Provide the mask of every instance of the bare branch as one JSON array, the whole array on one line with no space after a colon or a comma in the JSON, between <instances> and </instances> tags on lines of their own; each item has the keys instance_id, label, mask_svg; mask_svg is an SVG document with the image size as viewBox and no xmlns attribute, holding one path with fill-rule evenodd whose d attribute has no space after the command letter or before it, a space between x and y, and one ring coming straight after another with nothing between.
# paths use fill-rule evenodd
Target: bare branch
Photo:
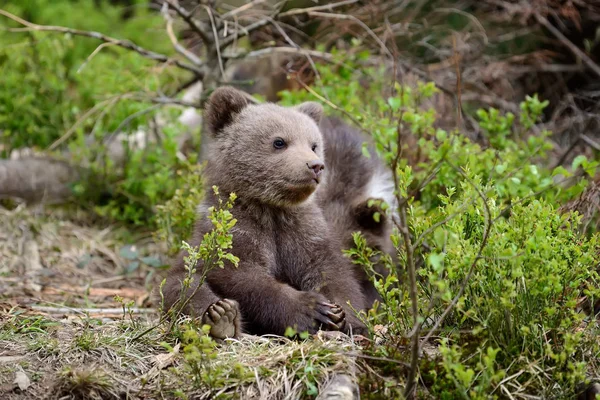
<instances>
[{"instance_id":1,"label":"bare branch","mask_svg":"<svg viewBox=\"0 0 600 400\"><path fill-rule=\"evenodd\" d=\"M311 7L307 8L297 8L281 13L279 17L286 17L294 15L299 15L304 14L315 11L322 11L324 10L332 12L336 8L344 6L358 3L359 0L346 0L335 3L318 6Z\"/></svg>"},{"instance_id":2,"label":"bare branch","mask_svg":"<svg viewBox=\"0 0 600 400\"><path fill-rule=\"evenodd\" d=\"M221 55L221 51L218 38L218 35L213 13L211 8L207 6L204 6L209 16L211 24L215 46L218 61L221 74L221 78L224 79L225 75L222 56Z\"/></svg>"},{"instance_id":3,"label":"bare branch","mask_svg":"<svg viewBox=\"0 0 600 400\"><path fill-rule=\"evenodd\" d=\"M600 67L586 54L575 45L548 21L545 17L538 13L534 13L535 16L539 23L540 23L562 42L571 52L582 60L594 73L600 77Z\"/></svg>"},{"instance_id":4,"label":"bare branch","mask_svg":"<svg viewBox=\"0 0 600 400\"><path fill-rule=\"evenodd\" d=\"M166 22L166 27L167 33L172 44L176 51L181 54L194 64L200 67L203 63L202 60L182 46L178 41L173 29L173 19L168 11L168 3L164 2L162 7L161 12Z\"/></svg>"},{"instance_id":5,"label":"bare branch","mask_svg":"<svg viewBox=\"0 0 600 400\"><path fill-rule=\"evenodd\" d=\"M356 17L352 15L339 14L331 13L327 13L315 11L311 11L307 13L310 16L327 18L345 20L350 20L360 25L376 42L380 46L382 51L389 57L393 57L391 53L383 41L362 21Z\"/></svg>"},{"instance_id":6,"label":"bare branch","mask_svg":"<svg viewBox=\"0 0 600 400\"><path fill-rule=\"evenodd\" d=\"M146 58L163 63L173 64L182 69L188 70L199 76L204 76L204 71L195 66L143 48L128 40L119 40L97 32L89 31L85 31L57 26L43 25L34 24L22 19L15 15L4 10L0 9L0 14L28 28L25 29L10 29L10 31L27 31L31 30L36 31L67 33L78 36L89 37L133 51L141 55Z\"/></svg>"},{"instance_id":7,"label":"bare branch","mask_svg":"<svg viewBox=\"0 0 600 400\"><path fill-rule=\"evenodd\" d=\"M244 12L252 8L256 5L261 4L265 2L265 0L252 0L246 4L241 6L226 13L221 16L221 19L225 20L233 17L242 12Z\"/></svg>"},{"instance_id":8,"label":"bare branch","mask_svg":"<svg viewBox=\"0 0 600 400\"><path fill-rule=\"evenodd\" d=\"M54 315L73 314L108 314L123 315L123 308L83 308L61 307L54 307L31 305L30 308L34 310ZM149 314L159 312L155 309L145 308L131 308L126 312L136 314Z\"/></svg>"},{"instance_id":9,"label":"bare branch","mask_svg":"<svg viewBox=\"0 0 600 400\"><path fill-rule=\"evenodd\" d=\"M223 54L223 58L226 59L254 58L272 54L274 53L293 54L308 56L323 59L327 61L332 62L334 57L329 53L312 50L290 47L283 46L281 47L270 47L254 51L248 52L240 52L236 54Z\"/></svg>"},{"instance_id":10,"label":"bare branch","mask_svg":"<svg viewBox=\"0 0 600 400\"><path fill-rule=\"evenodd\" d=\"M206 31L201 22L197 21L193 18L192 14L171 0L163 0L164 3L166 3L178 13L182 18L190 27L193 31L197 33L205 44L205 45L209 45L213 43L208 32Z\"/></svg>"},{"instance_id":11,"label":"bare branch","mask_svg":"<svg viewBox=\"0 0 600 400\"><path fill-rule=\"evenodd\" d=\"M229 46L237 40L242 37L247 36L252 32L265 26L270 23L269 19L264 18L258 21L245 27L241 28L241 32L239 31L235 34L233 34L224 39L220 44L220 49L223 50ZM270 18L274 18L273 16Z\"/></svg>"}]
</instances>

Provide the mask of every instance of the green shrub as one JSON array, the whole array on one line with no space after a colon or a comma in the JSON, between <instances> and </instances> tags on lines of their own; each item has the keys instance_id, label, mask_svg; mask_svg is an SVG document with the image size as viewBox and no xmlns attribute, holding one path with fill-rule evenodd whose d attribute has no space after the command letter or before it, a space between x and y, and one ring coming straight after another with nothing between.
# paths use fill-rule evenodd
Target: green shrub
<instances>
[{"instance_id":1,"label":"green shrub","mask_svg":"<svg viewBox=\"0 0 600 400\"><path fill-rule=\"evenodd\" d=\"M284 103L290 105L316 97L328 99L325 107L349 121L357 121L373 138L377 151L397 178L396 192L401 204L397 214L406 216L417 277L418 314L422 338L431 332L439 350L431 357L422 357L419 372L434 398L499 398L516 391L544 397L573 395L576 385L585 380L589 360L600 355L600 347L596 339L599 329L578 307L582 296L597 299L600 293L597 269L600 248L597 235L585 237L578 234L579 216L570 214L560 215L556 208L581 192L587 181L572 174L582 170L585 175L594 176L599 163L582 158L573 163L572 173L561 167L552 170L545 165L547 153L552 147L546 131L535 135L531 130L547 104L534 96L522 103L520 115L503 115L497 110L478 110L476 114L489 146L485 147L471 141L459 132L448 132L435 127L435 110L423 108L422 103L437 92L432 84L419 83L411 87L396 84L392 96L382 73L373 68L362 68L357 62L367 54L339 57L342 67L319 66L320 79L310 92L283 92ZM409 362L411 337L414 328L407 271L409 253L400 230L391 234L401 263L393 266L389 257L383 257L391 274L387 277L373 276L372 252L359 234L355 235L356 246L345 253L370 273L384 301L367 316L370 327L376 335L385 326L384 345L368 348L378 360L370 363L380 371L367 381L365 391L375 398L400 396L405 368L380 360L388 358ZM404 156L418 151L422 156L416 166L403 157L396 159L401 148ZM357 86L360 76L371 76L370 87L365 90ZM417 148L408 148L405 138L415 137Z\"/></svg>"},{"instance_id":2,"label":"green shrub","mask_svg":"<svg viewBox=\"0 0 600 400\"><path fill-rule=\"evenodd\" d=\"M4 80L0 94L0 126L2 130L4 156L13 149L27 146L45 149L62 135L89 109L98 103L111 97L129 92L156 90L168 76L154 68L156 63L114 46L105 47L89 60L88 58L101 43L95 39L50 32L14 32L2 31L0 35L0 73ZM97 7L94 0L78 1L75 6L71 0L34 0L30 1L11 1L3 5L4 9L31 22L101 32L119 39L128 39L142 46L148 46L157 51L172 53L169 40L162 30L163 22L160 15L152 14L139 1L135 8L135 14L132 19L121 21L121 9L102 1ZM105 134L114 130L124 118L146 106L129 101L122 101L114 104L108 103L102 109L107 115L98 122L96 129ZM94 119L90 118L81 128L86 131L94 126ZM7 18L1 17L7 27L21 27ZM132 122L134 128L139 119Z\"/></svg>"}]
</instances>

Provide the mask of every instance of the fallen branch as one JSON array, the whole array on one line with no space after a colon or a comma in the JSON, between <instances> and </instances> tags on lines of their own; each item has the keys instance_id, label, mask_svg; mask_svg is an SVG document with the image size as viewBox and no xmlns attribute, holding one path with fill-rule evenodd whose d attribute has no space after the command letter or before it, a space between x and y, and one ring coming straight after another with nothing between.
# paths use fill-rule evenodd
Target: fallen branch
<instances>
[{"instance_id":1,"label":"fallen branch","mask_svg":"<svg viewBox=\"0 0 600 400\"><path fill-rule=\"evenodd\" d=\"M83 308L61 307L54 307L44 306L32 305L28 307L34 310L54 315L73 314L123 314L123 308ZM127 308L126 310L128 314L148 314L157 313L159 310L148 308Z\"/></svg>"},{"instance_id":2,"label":"fallen branch","mask_svg":"<svg viewBox=\"0 0 600 400\"><path fill-rule=\"evenodd\" d=\"M134 299L145 296L147 295L147 291L141 289L131 288L111 289L113 288L73 287L63 285L58 287L47 287L42 290L42 294L56 295L60 295L65 293L69 293L81 295L85 295L95 297L112 297L116 295L128 299Z\"/></svg>"},{"instance_id":3,"label":"fallen branch","mask_svg":"<svg viewBox=\"0 0 600 400\"><path fill-rule=\"evenodd\" d=\"M19 198L31 203L43 201L47 203L56 203L72 196L70 184L78 179L80 175L79 171L70 164L66 162L48 158L29 157L13 160L0 160L0 198Z\"/></svg>"}]
</instances>

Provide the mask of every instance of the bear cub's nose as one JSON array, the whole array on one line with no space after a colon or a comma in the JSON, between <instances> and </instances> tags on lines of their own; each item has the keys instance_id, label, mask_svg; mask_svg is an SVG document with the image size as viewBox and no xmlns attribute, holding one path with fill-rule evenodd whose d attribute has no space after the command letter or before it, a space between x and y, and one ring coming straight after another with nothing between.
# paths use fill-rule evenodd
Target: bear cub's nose
<instances>
[{"instance_id":1,"label":"bear cub's nose","mask_svg":"<svg viewBox=\"0 0 600 400\"><path fill-rule=\"evenodd\" d=\"M314 173L317 178L322 172L325 166L324 165L320 160L314 160L307 163L308 168L313 170Z\"/></svg>"}]
</instances>

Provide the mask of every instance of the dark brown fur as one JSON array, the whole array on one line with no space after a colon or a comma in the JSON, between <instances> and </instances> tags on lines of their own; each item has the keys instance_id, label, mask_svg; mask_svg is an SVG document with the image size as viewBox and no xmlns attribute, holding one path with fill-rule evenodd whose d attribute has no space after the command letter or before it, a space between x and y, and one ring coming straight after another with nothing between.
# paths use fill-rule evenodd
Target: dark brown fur
<instances>
[{"instance_id":1,"label":"dark brown fur","mask_svg":"<svg viewBox=\"0 0 600 400\"><path fill-rule=\"evenodd\" d=\"M221 88L213 92L204 114L213 136L206 172L207 189L216 184L224 196L233 191L239 196L231 212L238 221L233 230L233 254L241 259L238 268L227 263L223 269L215 268L208 273L206 283L196 292L185 312L203 316L206 322L209 307L225 298L238 302L245 332L256 334L283 334L288 326L314 333L319 327L365 333L365 328L347 303L359 311L367 307L360 285L353 274L347 274L351 263L340 253L341 244L331 231L313 194L318 187L308 163L323 159L323 140L317 125L322 113L321 105L308 102L292 109L280 107L273 104L250 105L236 89ZM177 263L169 273L164 291L167 308L172 306L179 297L185 272L182 253ZM197 245L202 236L213 227L206 217L206 210L218 203L211 191L199 207L200 213L191 245ZM284 151L273 149L273 139L283 137L289 145ZM225 313L218 309L214 316L218 319Z\"/></svg>"},{"instance_id":2,"label":"dark brown fur","mask_svg":"<svg viewBox=\"0 0 600 400\"><path fill-rule=\"evenodd\" d=\"M371 146L369 159L362 154L363 142L369 143L369 138L358 130L349 126L339 119L330 117L321 119L321 129L325 144L325 161L328 171L326 185L316 194L330 228L337 236L336 242L341 244L343 250L354 247L352 232L361 231L369 246L395 257L395 250L390 238L392 227L391 216L382 211L377 205L369 206L369 199L384 200L393 207L395 203L393 196L393 184L390 174ZM354 272L362 287L369 307L376 300L381 300L379 295L362 267L354 264ZM375 268L379 274L386 275L384 267L379 265ZM375 211L380 213L379 222L374 219Z\"/></svg>"}]
</instances>

